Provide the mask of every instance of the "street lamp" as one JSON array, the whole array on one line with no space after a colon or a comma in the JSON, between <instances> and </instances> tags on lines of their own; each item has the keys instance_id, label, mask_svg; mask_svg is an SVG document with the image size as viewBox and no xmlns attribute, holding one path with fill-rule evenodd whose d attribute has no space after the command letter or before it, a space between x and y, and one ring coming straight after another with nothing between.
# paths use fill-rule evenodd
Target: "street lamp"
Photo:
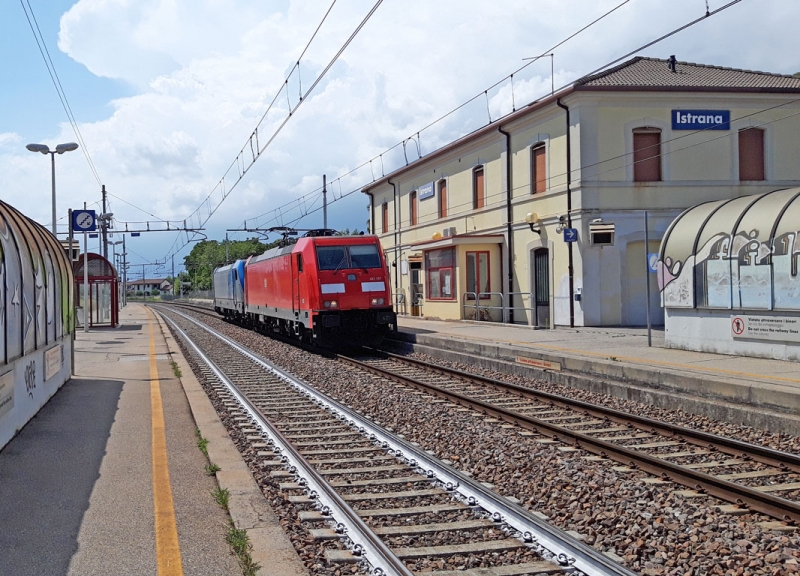
<instances>
[{"instance_id":1,"label":"street lamp","mask_svg":"<svg viewBox=\"0 0 800 576\"><path fill-rule=\"evenodd\" d=\"M30 151L35 152L39 152L43 154L51 154L52 191L52 232L56 237L56 203L55 180L55 163L54 158L55 154L62 154L66 152L75 150L79 147L77 143L72 142L70 143L64 143L57 145L54 151L51 151L47 145L41 144L29 144L25 147Z\"/></svg>"}]
</instances>

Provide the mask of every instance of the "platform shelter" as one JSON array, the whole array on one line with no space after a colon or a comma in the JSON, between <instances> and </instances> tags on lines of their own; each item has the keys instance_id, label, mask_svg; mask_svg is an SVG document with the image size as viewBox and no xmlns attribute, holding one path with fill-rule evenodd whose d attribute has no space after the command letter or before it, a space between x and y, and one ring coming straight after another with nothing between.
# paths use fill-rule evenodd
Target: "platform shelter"
<instances>
[{"instance_id":1,"label":"platform shelter","mask_svg":"<svg viewBox=\"0 0 800 576\"><path fill-rule=\"evenodd\" d=\"M76 300L78 304L77 322L78 326L83 326L84 319L88 317L89 327L106 326L115 327L118 323L119 276L113 265L100 254L88 253L88 299L85 295L84 278L84 258L82 254L73 266L76 290Z\"/></svg>"}]
</instances>

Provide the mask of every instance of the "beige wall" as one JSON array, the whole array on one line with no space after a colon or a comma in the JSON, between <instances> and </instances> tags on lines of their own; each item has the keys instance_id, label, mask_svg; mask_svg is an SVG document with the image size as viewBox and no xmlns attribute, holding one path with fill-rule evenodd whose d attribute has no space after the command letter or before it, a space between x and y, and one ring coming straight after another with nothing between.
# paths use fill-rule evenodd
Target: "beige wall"
<instances>
[{"instance_id":1,"label":"beige wall","mask_svg":"<svg viewBox=\"0 0 800 576\"><path fill-rule=\"evenodd\" d=\"M556 231L560 217L567 215L566 140L566 114L553 103L501 127L511 133L511 151L506 151L506 138L496 128L449 150L423 158L391 177L399 192L399 234L395 235L393 188L385 182L370 190L374 195L373 223L392 264L396 238L403 251L397 263L421 250L408 247L452 227L456 234L508 234L506 163L511 162L511 186L512 260L508 262L508 245L495 246L492 258L492 290L508 292L507 265L514 271L512 292L531 292L531 250L537 246L549 247L551 262L550 292L555 325L568 325L571 301L576 325L621 325L640 317L641 310L632 308L643 300L627 293L629 283L644 286L645 272L635 269L637 259L627 255L627 245L644 252L643 213L648 211L651 247L657 244L672 219L683 209L705 201L800 185L800 114L800 103L789 104L767 112L752 114L794 99L793 95L761 94L707 94L596 92L575 92L562 99L570 109L573 227L578 230L579 241L573 245L573 294L569 289L568 260L569 246ZM655 126L662 129L662 182L633 183L632 179L632 129L639 126ZM766 182L738 182L738 130L753 124L765 128ZM730 110L732 130L695 133L670 129L672 109ZM419 186L445 178L448 190L448 217L438 218L438 196L419 201L418 224L410 228L409 193ZM531 194L531 146L539 142L546 144L548 187L544 193ZM430 317L460 319L466 272L459 268L457 304L425 301L424 314ZM589 224L598 217L616 225L614 246L590 246ZM486 206L479 210L472 209L472 169L479 164L485 166ZM381 234L381 202L389 203L389 233ZM524 220L529 211L538 214L537 235ZM409 275L400 275L401 291L409 299ZM515 322L531 322L529 312L516 310ZM583 290L580 303L572 299L576 288ZM460 265L467 248L459 248Z\"/></svg>"}]
</instances>

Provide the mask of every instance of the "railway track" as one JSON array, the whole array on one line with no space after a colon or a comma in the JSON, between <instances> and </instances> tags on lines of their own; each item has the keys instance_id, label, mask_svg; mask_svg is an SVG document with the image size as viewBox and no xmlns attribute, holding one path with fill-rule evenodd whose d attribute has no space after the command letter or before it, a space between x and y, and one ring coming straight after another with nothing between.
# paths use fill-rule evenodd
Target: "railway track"
<instances>
[{"instance_id":1,"label":"railway track","mask_svg":"<svg viewBox=\"0 0 800 576\"><path fill-rule=\"evenodd\" d=\"M360 562L373 574L407 574L425 571L440 576L452 576L455 571L443 569L456 564L461 575L586 574L632 574L599 552L584 545L417 447L273 366L240 345L182 313L157 307L200 361L205 378L237 420L262 459L260 464L300 510L300 519L317 526L308 530L314 539L326 547L325 556L329 562Z\"/></svg>"},{"instance_id":2,"label":"railway track","mask_svg":"<svg viewBox=\"0 0 800 576\"><path fill-rule=\"evenodd\" d=\"M380 352L375 357L358 359L339 356L342 360L378 375L425 391L542 435L545 442L560 442L647 472L665 480L677 482L698 493L704 492L733 504L726 511L735 513L749 509L767 514L781 521L800 522L800 457L790 454L586 403L388 353Z\"/></svg>"}]
</instances>

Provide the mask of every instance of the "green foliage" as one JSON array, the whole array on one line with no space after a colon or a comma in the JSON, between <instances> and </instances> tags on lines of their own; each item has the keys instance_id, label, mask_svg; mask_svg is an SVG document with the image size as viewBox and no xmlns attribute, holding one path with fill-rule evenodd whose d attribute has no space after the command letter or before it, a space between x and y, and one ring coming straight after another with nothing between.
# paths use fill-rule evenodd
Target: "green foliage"
<instances>
[{"instance_id":1,"label":"green foliage","mask_svg":"<svg viewBox=\"0 0 800 576\"><path fill-rule=\"evenodd\" d=\"M337 231L336 234L337 236L358 235L363 233L356 228L355 228L351 231L349 228L345 228L345 229Z\"/></svg>"},{"instance_id":2,"label":"green foliage","mask_svg":"<svg viewBox=\"0 0 800 576\"><path fill-rule=\"evenodd\" d=\"M192 290L210 290L212 286L212 277L214 269L227 263L231 263L238 259L245 259L251 256L260 254L277 244L277 241L266 245L254 237L243 241L233 241L227 242L227 251L228 255L226 261L226 241L219 242L215 240L206 240L196 243L189 255L184 258L184 266L186 270L178 276L178 280L182 283L190 282Z\"/></svg>"},{"instance_id":3,"label":"green foliage","mask_svg":"<svg viewBox=\"0 0 800 576\"><path fill-rule=\"evenodd\" d=\"M252 559L251 555L252 545L249 540L246 530L236 528L231 524L226 535L226 540L231 547L236 556L245 576L255 576L261 566Z\"/></svg>"},{"instance_id":4,"label":"green foliage","mask_svg":"<svg viewBox=\"0 0 800 576\"><path fill-rule=\"evenodd\" d=\"M219 505L226 510L228 510L229 498L230 495L228 489L224 488L218 488L211 492L212 497L214 498L218 505Z\"/></svg>"}]
</instances>

